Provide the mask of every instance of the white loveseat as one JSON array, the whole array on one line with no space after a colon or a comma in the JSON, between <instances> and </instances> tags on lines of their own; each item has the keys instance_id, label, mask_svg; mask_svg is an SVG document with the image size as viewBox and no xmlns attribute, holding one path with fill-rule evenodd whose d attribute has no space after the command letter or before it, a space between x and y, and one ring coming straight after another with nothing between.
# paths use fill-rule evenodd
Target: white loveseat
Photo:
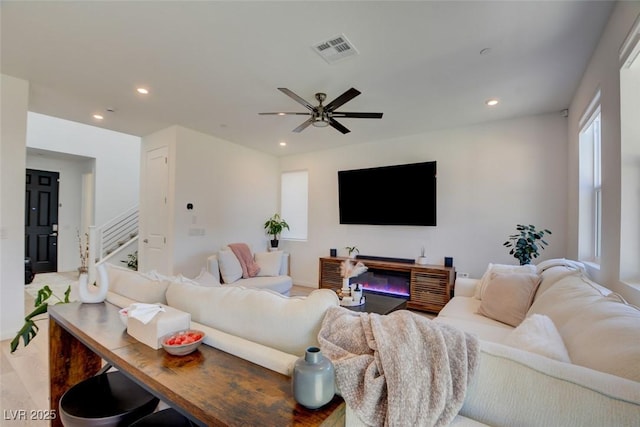
<instances>
[{"instance_id":1,"label":"white loveseat","mask_svg":"<svg viewBox=\"0 0 640 427\"><path fill-rule=\"evenodd\" d=\"M506 266L490 266L482 279L460 279L456 280L455 295L435 319L475 334L481 339L481 360L479 369L470 387L460 415L493 426L635 426L640 425L640 310L628 304L619 296L589 279L577 262L561 259L542 262L534 271L540 281L525 309L525 318L520 325L511 326L478 313L483 305L490 308L491 302L484 300L492 297L491 278L513 277ZM498 287L499 299L510 292L508 286Z\"/></svg>"},{"instance_id":2,"label":"white loveseat","mask_svg":"<svg viewBox=\"0 0 640 427\"><path fill-rule=\"evenodd\" d=\"M242 269L240 263L231 250L226 248L208 257L206 267L209 273L216 277L220 283L233 286L240 286L249 288L268 289L275 291L284 295L289 295L292 285L292 278L288 275L289 265L289 254L283 251L263 252L256 252L253 256L260 269L257 276L248 278L242 278Z\"/></svg>"}]
</instances>

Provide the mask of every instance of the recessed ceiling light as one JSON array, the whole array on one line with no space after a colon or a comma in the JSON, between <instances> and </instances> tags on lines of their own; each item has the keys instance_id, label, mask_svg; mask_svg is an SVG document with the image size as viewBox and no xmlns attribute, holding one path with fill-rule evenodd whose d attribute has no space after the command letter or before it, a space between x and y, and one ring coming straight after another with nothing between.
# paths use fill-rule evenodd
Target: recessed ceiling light
<instances>
[{"instance_id":1,"label":"recessed ceiling light","mask_svg":"<svg viewBox=\"0 0 640 427\"><path fill-rule=\"evenodd\" d=\"M493 98L485 101L485 104L488 106L494 106L498 104L500 100Z\"/></svg>"},{"instance_id":2,"label":"recessed ceiling light","mask_svg":"<svg viewBox=\"0 0 640 427\"><path fill-rule=\"evenodd\" d=\"M149 90L145 88L141 87L139 87L138 89L137 87L137 92L141 94L145 94L145 95L149 93Z\"/></svg>"},{"instance_id":3,"label":"recessed ceiling light","mask_svg":"<svg viewBox=\"0 0 640 427\"><path fill-rule=\"evenodd\" d=\"M280 141L282 142L279 142L279 145L284 147L285 146L288 144L284 141Z\"/></svg>"},{"instance_id":4,"label":"recessed ceiling light","mask_svg":"<svg viewBox=\"0 0 640 427\"><path fill-rule=\"evenodd\" d=\"M94 119L98 120L102 120L105 118L102 115L98 114L94 114L93 117Z\"/></svg>"},{"instance_id":5,"label":"recessed ceiling light","mask_svg":"<svg viewBox=\"0 0 640 427\"><path fill-rule=\"evenodd\" d=\"M283 116L286 114L282 112L281 112L276 115Z\"/></svg>"}]
</instances>

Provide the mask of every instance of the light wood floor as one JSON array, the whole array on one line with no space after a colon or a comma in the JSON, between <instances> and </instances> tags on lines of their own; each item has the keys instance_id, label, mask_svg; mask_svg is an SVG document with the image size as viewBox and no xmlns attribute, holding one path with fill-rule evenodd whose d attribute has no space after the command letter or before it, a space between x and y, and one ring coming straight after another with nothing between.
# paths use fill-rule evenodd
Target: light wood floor
<instances>
[{"instance_id":1,"label":"light wood floor","mask_svg":"<svg viewBox=\"0 0 640 427\"><path fill-rule=\"evenodd\" d=\"M29 419L32 411L47 411L49 407L48 332L48 320L45 315L42 320L36 322L39 328L38 334L26 348L21 345L15 353L10 353L10 340L0 341L0 407L3 412L0 422L0 426L14 427L25 426L49 426L49 421L35 420ZM306 287L294 285L291 291L291 296L302 296L307 295L315 289ZM34 297L25 291L25 313L30 313L34 307ZM24 410L27 419L15 419L19 410ZM424 313L419 313L429 317L434 317Z\"/></svg>"}]
</instances>

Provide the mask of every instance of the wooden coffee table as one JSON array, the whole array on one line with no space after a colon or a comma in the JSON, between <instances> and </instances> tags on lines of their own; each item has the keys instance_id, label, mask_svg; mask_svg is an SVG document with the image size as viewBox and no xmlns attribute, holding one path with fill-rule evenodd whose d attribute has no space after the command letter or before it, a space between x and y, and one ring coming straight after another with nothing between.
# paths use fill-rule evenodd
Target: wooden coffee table
<instances>
[{"instance_id":1,"label":"wooden coffee table","mask_svg":"<svg viewBox=\"0 0 640 427\"><path fill-rule=\"evenodd\" d=\"M344 307L354 311L382 314L387 314L397 310L404 309L406 308L406 299L378 294L365 291L364 293L365 297L365 304L358 306Z\"/></svg>"}]
</instances>

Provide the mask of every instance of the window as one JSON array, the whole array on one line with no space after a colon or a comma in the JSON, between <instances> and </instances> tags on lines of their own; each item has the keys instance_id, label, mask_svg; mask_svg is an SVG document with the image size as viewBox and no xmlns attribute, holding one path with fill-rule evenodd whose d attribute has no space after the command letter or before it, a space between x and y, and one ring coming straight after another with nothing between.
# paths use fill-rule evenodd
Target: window
<instances>
[{"instance_id":1,"label":"window","mask_svg":"<svg viewBox=\"0 0 640 427\"><path fill-rule=\"evenodd\" d=\"M601 152L601 121L599 99L599 93L591 104L587 114L583 117L579 141L579 173L580 177L579 200L579 256L580 260L596 264L600 263L601 252L602 208Z\"/></svg>"},{"instance_id":2,"label":"window","mask_svg":"<svg viewBox=\"0 0 640 427\"><path fill-rule=\"evenodd\" d=\"M625 283L631 285L640 290L640 232L640 122L638 118L640 111L640 22L636 22L635 31L631 33L621 52L620 89L621 117L621 178L620 273L620 279Z\"/></svg>"},{"instance_id":3,"label":"window","mask_svg":"<svg viewBox=\"0 0 640 427\"><path fill-rule=\"evenodd\" d=\"M286 221L291 229L284 230L281 235L282 239L297 240L307 240L308 216L308 171L294 171L292 172L284 172L281 176L281 215Z\"/></svg>"}]
</instances>

